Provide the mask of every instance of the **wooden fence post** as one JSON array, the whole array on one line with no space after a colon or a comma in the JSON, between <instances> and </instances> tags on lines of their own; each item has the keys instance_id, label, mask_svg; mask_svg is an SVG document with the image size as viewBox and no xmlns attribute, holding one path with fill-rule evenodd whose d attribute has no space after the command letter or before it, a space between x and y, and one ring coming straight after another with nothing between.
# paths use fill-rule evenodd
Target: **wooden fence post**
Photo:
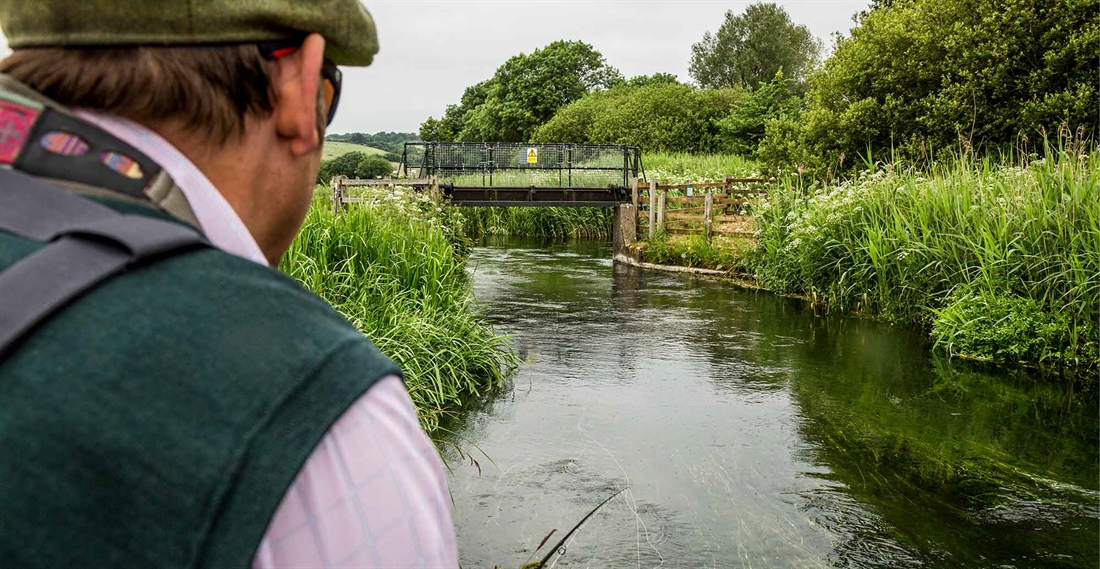
<instances>
[{"instance_id":1,"label":"wooden fence post","mask_svg":"<svg viewBox=\"0 0 1100 569\"><path fill-rule=\"evenodd\" d=\"M639 219L638 209L640 197L639 184L639 179L633 176L631 185L632 197L632 204L634 207L633 221L635 226L635 232L637 227Z\"/></svg>"},{"instance_id":2,"label":"wooden fence post","mask_svg":"<svg viewBox=\"0 0 1100 569\"><path fill-rule=\"evenodd\" d=\"M436 174L429 177L429 191L430 197L434 205L438 207L442 201L442 195Z\"/></svg>"},{"instance_id":3,"label":"wooden fence post","mask_svg":"<svg viewBox=\"0 0 1100 569\"><path fill-rule=\"evenodd\" d=\"M666 206L666 198L667 190L661 190L658 196L657 217L656 221L658 230L664 230L664 222Z\"/></svg>"},{"instance_id":4,"label":"wooden fence post","mask_svg":"<svg viewBox=\"0 0 1100 569\"><path fill-rule=\"evenodd\" d=\"M657 182L655 178L649 182L649 206L648 210L649 228L648 232L650 239L656 235L656 222L657 200Z\"/></svg>"},{"instance_id":5,"label":"wooden fence post","mask_svg":"<svg viewBox=\"0 0 1100 569\"><path fill-rule=\"evenodd\" d=\"M704 234L705 240L709 243L711 239L712 219L713 218L712 211L713 198L711 190L708 188L705 193L704 204Z\"/></svg>"},{"instance_id":6,"label":"wooden fence post","mask_svg":"<svg viewBox=\"0 0 1100 569\"><path fill-rule=\"evenodd\" d=\"M340 213L342 202L342 190L340 182L342 177L338 176L335 176L331 178L330 182L332 193L333 212L335 216Z\"/></svg>"}]
</instances>

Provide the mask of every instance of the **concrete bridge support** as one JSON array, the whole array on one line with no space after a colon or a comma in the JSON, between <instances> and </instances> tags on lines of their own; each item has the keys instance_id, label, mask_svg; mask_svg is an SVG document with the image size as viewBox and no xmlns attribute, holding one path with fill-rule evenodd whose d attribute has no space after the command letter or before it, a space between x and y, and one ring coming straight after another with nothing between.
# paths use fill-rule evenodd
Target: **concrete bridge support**
<instances>
[{"instance_id":1,"label":"concrete bridge support","mask_svg":"<svg viewBox=\"0 0 1100 569\"><path fill-rule=\"evenodd\" d=\"M629 256L629 248L637 241L637 208L631 203L622 203L615 206L612 224L613 257L624 255Z\"/></svg>"}]
</instances>

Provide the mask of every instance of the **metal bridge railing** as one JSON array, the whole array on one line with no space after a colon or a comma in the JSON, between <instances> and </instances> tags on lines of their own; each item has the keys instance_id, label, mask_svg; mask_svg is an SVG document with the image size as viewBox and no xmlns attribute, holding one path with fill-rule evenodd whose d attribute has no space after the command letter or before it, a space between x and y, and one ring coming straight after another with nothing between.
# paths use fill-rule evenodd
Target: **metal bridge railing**
<instances>
[{"instance_id":1,"label":"metal bridge railing","mask_svg":"<svg viewBox=\"0 0 1100 569\"><path fill-rule=\"evenodd\" d=\"M458 187L505 188L628 188L632 178L638 177L642 167L640 150L636 147L620 145L428 142L411 142L405 144L400 171L405 175L420 178L435 176L442 182Z\"/></svg>"}]
</instances>

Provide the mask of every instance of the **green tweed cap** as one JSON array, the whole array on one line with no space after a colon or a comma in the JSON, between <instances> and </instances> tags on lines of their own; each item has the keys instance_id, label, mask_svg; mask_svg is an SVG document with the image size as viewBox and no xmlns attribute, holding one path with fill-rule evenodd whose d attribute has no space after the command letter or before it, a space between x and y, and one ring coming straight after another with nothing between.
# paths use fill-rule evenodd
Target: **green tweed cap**
<instances>
[{"instance_id":1,"label":"green tweed cap","mask_svg":"<svg viewBox=\"0 0 1100 569\"><path fill-rule=\"evenodd\" d=\"M12 49L40 47L79 47L125 45L178 45L221 44L262 42L319 33L326 39L326 56L338 65L365 66L370 64L378 50L377 33L373 19L359 0L0 0L0 25Z\"/></svg>"}]
</instances>

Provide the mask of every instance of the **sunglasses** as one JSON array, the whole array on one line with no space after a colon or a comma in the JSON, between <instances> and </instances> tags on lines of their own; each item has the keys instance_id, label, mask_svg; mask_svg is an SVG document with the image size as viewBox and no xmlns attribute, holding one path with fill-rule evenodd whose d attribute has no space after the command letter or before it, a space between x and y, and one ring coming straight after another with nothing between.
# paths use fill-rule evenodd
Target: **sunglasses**
<instances>
[{"instance_id":1,"label":"sunglasses","mask_svg":"<svg viewBox=\"0 0 1100 569\"><path fill-rule=\"evenodd\" d=\"M325 106L326 126L330 124L333 120L340 97L342 82L342 73L330 59L324 58L321 71L323 101ZM285 40L259 44L260 53L265 59L274 60L296 52L301 46L302 40Z\"/></svg>"}]
</instances>

